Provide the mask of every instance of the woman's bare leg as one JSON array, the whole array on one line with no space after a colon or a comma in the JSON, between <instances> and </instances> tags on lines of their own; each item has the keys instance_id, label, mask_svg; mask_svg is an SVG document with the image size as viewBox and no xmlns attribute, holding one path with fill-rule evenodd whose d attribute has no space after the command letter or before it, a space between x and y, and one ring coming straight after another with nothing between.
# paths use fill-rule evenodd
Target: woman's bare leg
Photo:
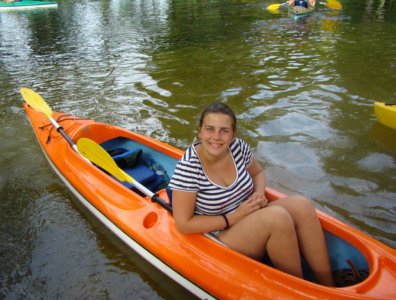
<instances>
[{"instance_id":1,"label":"woman's bare leg","mask_svg":"<svg viewBox=\"0 0 396 300\"><path fill-rule=\"evenodd\" d=\"M269 204L269 206L280 206L286 209L290 214L295 225L298 240L301 251L307 261L315 274L317 279L320 284L330 286L334 286L333 278L325 241L322 228L312 203L307 199L301 196L293 196L277 200Z\"/></svg>"},{"instance_id":2,"label":"woman's bare leg","mask_svg":"<svg viewBox=\"0 0 396 300\"><path fill-rule=\"evenodd\" d=\"M261 209L244 218L229 229L224 231L220 234L219 239L231 248L237 251L255 259L261 259L266 251L275 267L292 275L302 278L301 262L300 257L297 238L292 218L288 212L282 207L273 206Z\"/></svg>"}]
</instances>

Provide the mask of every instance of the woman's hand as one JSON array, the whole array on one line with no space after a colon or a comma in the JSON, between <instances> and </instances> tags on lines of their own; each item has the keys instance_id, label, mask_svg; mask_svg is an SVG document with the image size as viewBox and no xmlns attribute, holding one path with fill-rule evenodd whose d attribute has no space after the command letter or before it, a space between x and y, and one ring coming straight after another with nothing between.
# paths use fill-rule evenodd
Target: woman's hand
<instances>
[{"instance_id":1,"label":"woman's hand","mask_svg":"<svg viewBox=\"0 0 396 300\"><path fill-rule=\"evenodd\" d=\"M241 219L250 214L260 209L265 207L268 203L268 201L264 195L264 193L254 192L250 197L240 204L240 206L232 213L228 215L231 226L232 225L236 223Z\"/></svg>"},{"instance_id":2,"label":"woman's hand","mask_svg":"<svg viewBox=\"0 0 396 300\"><path fill-rule=\"evenodd\" d=\"M251 201L258 204L260 208L264 208L268 204L268 200L265 196L264 193L254 192L245 202L250 200Z\"/></svg>"}]
</instances>

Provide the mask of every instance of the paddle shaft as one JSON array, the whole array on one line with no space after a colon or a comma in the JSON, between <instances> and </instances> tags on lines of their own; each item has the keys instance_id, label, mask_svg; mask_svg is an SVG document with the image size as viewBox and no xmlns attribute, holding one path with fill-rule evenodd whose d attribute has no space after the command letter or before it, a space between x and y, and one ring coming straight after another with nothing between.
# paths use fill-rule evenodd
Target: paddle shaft
<instances>
[{"instance_id":1,"label":"paddle shaft","mask_svg":"<svg viewBox=\"0 0 396 300\"><path fill-rule=\"evenodd\" d=\"M49 118L51 122L56 129L66 140L72 147L78 154L79 152L76 145L72 140L66 133L63 129L63 127L58 124L51 116L50 118ZM83 155L84 159L87 159L84 157Z\"/></svg>"},{"instance_id":2,"label":"paddle shaft","mask_svg":"<svg viewBox=\"0 0 396 300\"><path fill-rule=\"evenodd\" d=\"M148 196L152 201L157 203L161 206L167 210L171 213L173 212L173 210L171 206L157 194L154 193L148 189L140 183L133 179L128 182L144 194Z\"/></svg>"},{"instance_id":3,"label":"paddle shaft","mask_svg":"<svg viewBox=\"0 0 396 300\"><path fill-rule=\"evenodd\" d=\"M157 203L164 208L169 212L172 214L173 214L173 208L160 197L158 196L160 195L154 194L151 198L152 202L156 202Z\"/></svg>"},{"instance_id":4,"label":"paddle shaft","mask_svg":"<svg viewBox=\"0 0 396 300\"><path fill-rule=\"evenodd\" d=\"M285 6L288 5L288 2L285 2L283 3L278 7L281 8Z\"/></svg>"},{"instance_id":5,"label":"paddle shaft","mask_svg":"<svg viewBox=\"0 0 396 300\"><path fill-rule=\"evenodd\" d=\"M77 146L72 140L66 133L63 129L63 127L58 124L52 117L49 117L50 120L53 125L56 129L66 140L71 146L76 153L80 155L83 159L90 163L91 163L87 158L82 155L81 154L78 150Z\"/></svg>"}]
</instances>

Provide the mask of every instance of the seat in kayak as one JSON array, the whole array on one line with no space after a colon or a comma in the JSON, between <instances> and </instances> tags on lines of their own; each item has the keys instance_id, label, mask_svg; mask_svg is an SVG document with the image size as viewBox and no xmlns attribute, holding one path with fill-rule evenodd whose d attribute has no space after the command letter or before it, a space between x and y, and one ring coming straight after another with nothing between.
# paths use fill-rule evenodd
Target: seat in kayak
<instances>
[{"instance_id":1,"label":"seat in kayak","mask_svg":"<svg viewBox=\"0 0 396 300\"><path fill-rule=\"evenodd\" d=\"M109 153L117 164L121 169L131 168L135 166L137 164L141 162L142 150L143 149L137 148L130 150L128 150L123 148L119 148L108 152Z\"/></svg>"},{"instance_id":2,"label":"seat in kayak","mask_svg":"<svg viewBox=\"0 0 396 300\"><path fill-rule=\"evenodd\" d=\"M163 182L163 178L159 175L153 170L144 164L142 160L142 156L143 150L139 148L136 148L128 150L124 148L119 148L109 151L109 153L112 157L118 166L135 180L150 190L156 190ZM136 190L130 183L126 182L120 182L125 186L131 189Z\"/></svg>"}]
</instances>

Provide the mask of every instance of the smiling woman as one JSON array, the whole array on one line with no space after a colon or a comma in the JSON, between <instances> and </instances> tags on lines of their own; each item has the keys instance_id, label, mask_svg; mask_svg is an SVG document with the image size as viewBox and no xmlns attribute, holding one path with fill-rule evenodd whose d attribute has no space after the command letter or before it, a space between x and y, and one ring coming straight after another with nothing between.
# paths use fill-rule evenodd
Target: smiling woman
<instances>
[{"instance_id":1,"label":"smiling woman","mask_svg":"<svg viewBox=\"0 0 396 300\"><path fill-rule=\"evenodd\" d=\"M177 165L169 186L172 190L175 223L180 231L187 234L209 232L229 247L254 259L261 260L267 254L276 268L298 277L303 278L299 249L301 248L319 283L328 286L334 285L324 236L313 206L307 199L300 196L286 197L269 203L265 196L266 182L263 170L253 156L249 146L243 141L236 138L236 116L226 104L216 103L210 105L202 112L198 128L199 141L189 148Z\"/></svg>"}]
</instances>

